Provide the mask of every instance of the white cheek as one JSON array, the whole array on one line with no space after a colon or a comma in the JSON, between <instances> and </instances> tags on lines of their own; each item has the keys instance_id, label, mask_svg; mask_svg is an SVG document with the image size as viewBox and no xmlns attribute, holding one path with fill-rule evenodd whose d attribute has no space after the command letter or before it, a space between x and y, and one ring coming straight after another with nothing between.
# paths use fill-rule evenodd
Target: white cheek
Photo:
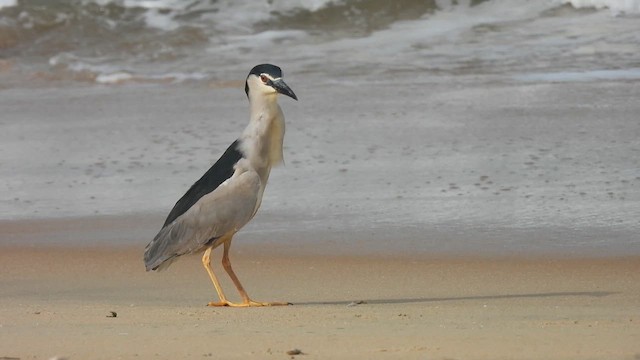
<instances>
[{"instance_id":1,"label":"white cheek","mask_svg":"<svg viewBox=\"0 0 640 360\"><path fill-rule=\"evenodd\" d=\"M276 93L276 90L272 87L265 84L261 84L263 85L260 88L261 92L265 94L269 94Z\"/></svg>"}]
</instances>

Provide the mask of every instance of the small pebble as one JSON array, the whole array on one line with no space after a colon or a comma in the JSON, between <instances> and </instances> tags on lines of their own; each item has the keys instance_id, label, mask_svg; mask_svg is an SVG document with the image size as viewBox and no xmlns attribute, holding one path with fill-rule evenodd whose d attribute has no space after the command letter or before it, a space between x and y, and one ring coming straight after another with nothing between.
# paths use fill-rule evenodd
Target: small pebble
<instances>
[{"instance_id":1,"label":"small pebble","mask_svg":"<svg viewBox=\"0 0 640 360\"><path fill-rule=\"evenodd\" d=\"M290 350L285 353L288 355L302 355L304 354L301 350L297 349L292 349L294 350Z\"/></svg>"}]
</instances>

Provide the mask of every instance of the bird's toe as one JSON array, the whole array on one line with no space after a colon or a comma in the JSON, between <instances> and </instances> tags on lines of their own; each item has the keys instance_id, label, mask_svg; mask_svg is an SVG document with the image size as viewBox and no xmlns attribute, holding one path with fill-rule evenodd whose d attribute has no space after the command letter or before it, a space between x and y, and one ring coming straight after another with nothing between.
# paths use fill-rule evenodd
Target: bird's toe
<instances>
[{"instance_id":1,"label":"bird's toe","mask_svg":"<svg viewBox=\"0 0 640 360\"><path fill-rule=\"evenodd\" d=\"M228 301L224 301L212 302L214 301L207 303L207 306L212 307L216 307L233 306L238 304L234 304Z\"/></svg>"},{"instance_id":2,"label":"bird's toe","mask_svg":"<svg viewBox=\"0 0 640 360\"><path fill-rule=\"evenodd\" d=\"M263 306L284 306L293 305L292 303L286 302L258 302L251 300L248 302L248 306L256 306L254 307Z\"/></svg>"}]
</instances>

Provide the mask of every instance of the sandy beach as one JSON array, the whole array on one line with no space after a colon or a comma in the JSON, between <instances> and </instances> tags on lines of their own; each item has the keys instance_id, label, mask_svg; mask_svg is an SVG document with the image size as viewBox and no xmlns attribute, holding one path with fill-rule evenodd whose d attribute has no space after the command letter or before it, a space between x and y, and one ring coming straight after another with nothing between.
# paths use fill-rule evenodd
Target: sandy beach
<instances>
[{"instance_id":1,"label":"sandy beach","mask_svg":"<svg viewBox=\"0 0 640 360\"><path fill-rule=\"evenodd\" d=\"M197 255L184 258L163 273L144 273L140 247L3 247L0 251L0 359L167 359L190 358L244 359L248 358L357 359L637 359L640 355L640 261L639 257L592 259L465 258L322 256L279 256L270 249L237 245L231 253L235 268L251 295L257 300L293 302L293 306L265 308L210 308L205 305L215 294ZM222 275L227 294L237 300L232 284ZM301 355L287 355L294 348L303 351ZM222 272L216 255L216 271Z\"/></svg>"}]
</instances>

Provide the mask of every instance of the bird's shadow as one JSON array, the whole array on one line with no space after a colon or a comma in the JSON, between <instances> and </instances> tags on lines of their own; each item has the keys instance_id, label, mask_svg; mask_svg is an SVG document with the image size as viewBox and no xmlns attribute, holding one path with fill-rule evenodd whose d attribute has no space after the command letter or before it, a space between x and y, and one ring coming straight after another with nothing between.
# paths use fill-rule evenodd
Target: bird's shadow
<instances>
[{"instance_id":1,"label":"bird's shadow","mask_svg":"<svg viewBox=\"0 0 640 360\"><path fill-rule=\"evenodd\" d=\"M310 306L315 305L348 305L371 304L403 304L420 303L443 302L478 300L488 300L540 298L567 297L603 297L617 294L620 292L594 291L589 292L555 292L535 293L513 294L502 294L496 295L474 296L448 297L439 297L427 298L429 297L413 298L381 299L360 299L353 301L321 301L295 302L294 305Z\"/></svg>"}]
</instances>

